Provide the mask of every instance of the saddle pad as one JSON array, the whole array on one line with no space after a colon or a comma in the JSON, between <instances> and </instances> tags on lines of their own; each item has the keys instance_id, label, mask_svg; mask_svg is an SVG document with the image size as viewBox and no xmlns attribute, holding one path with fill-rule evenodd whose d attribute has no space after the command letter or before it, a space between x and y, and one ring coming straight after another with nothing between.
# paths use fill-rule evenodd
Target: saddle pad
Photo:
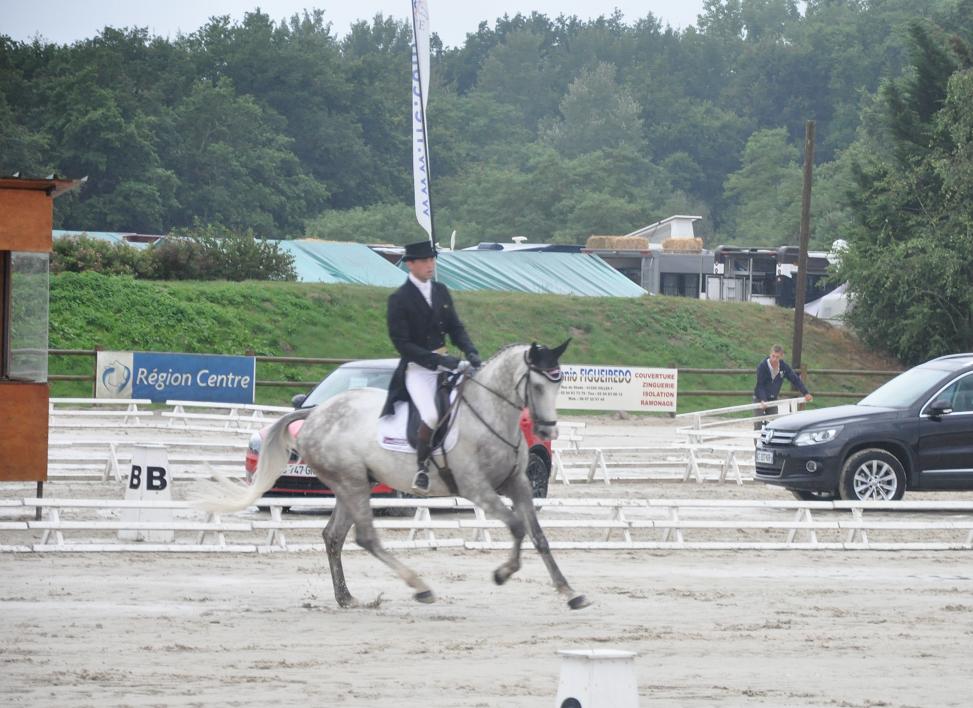
<instances>
[{"instance_id":1,"label":"saddle pad","mask_svg":"<svg viewBox=\"0 0 973 708\"><path fill-rule=\"evenodd\" d=\"M394 414L380 418L377 429L379 445L385 449L396 452L410 453L415 454L416 450L408 443L406 427L408 420L408 409L409 405L407 401L399 401L394 404ZM447 433L446 438L441 448L436 448L435 453L444 450L448 453L455 445L458 439L459 428L454 419L453 424Z\"/></svg>"}]
</instances>

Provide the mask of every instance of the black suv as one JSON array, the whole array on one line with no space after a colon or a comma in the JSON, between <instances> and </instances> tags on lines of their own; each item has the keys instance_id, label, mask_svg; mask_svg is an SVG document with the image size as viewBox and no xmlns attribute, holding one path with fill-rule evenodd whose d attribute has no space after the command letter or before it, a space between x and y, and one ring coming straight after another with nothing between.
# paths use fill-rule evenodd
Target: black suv
<instances>
[{"instance_id":1,"label":"black suv","mask_svg":"<svg viewBox=\"0 0 973 708\"><path fill-rule=\"evenodd\" d=\"M756 480L790 489L798 499L900 500L906 490L973 490L973 353L944 356L914 367L891 380L857 403L792 414L772 421L763 430L756 452Z\"/></svg>"}]
</instances>

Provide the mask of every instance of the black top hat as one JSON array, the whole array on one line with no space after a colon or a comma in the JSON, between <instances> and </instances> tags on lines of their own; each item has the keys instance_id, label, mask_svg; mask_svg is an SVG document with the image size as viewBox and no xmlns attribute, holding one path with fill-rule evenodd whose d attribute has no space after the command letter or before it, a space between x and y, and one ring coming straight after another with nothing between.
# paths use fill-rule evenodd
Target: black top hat
<instances>
[{"instance_id":1,"label":"black top hat","mask_svg":"<svg viewBox=\"0 0 973 708\"><path fill-rule=\"evenodd\" d=\"M425 240L419 242L406 245L403 259L407 261L417 259L435 258L438 254L429 240Z\"/></svg>"}]
</instances>

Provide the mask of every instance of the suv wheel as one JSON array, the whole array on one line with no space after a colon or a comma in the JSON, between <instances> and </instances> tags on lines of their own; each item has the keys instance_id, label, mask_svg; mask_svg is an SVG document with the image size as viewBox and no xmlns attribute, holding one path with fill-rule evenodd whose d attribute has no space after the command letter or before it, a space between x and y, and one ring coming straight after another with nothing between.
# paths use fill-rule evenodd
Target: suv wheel
<instances>
[{"instance_id":1,"label":"suv wheel","mask_svg":"<svg viewBox=\"0 0 973 708\"><path fill-rule=\"evenodd\" d=\"M845 462L840 476L839 491L841 499L855 501L875 501L900 500L905 492L905 474L901 462L894 456L882 449L866 449L853 454Z\"/></svg>"},{"instance_id":2,"label":"suv wheel","mask_svg":"<svg viewBox=\"0 0 973 708\"><path fill-rule=\"evenodd\" d=\"M527 469L527 476L531 486L533 498L547 498L550 470L543 457L537 453L531 452L529 455Z\"/></svg>"}]
</instances>

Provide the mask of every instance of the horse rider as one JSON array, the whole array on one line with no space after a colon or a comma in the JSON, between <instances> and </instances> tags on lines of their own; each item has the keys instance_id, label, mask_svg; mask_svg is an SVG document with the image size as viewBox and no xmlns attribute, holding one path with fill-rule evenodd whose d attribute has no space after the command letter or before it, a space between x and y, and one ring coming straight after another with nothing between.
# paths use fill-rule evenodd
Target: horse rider
<instances>
[{"instance_id":1,"label":"horse rider","mask_svg":"<svg viewBox=\"0 0 973 708\"><path fill-rule=\"evenodd\" d=\"M473 367L478 368L482 362L455 310L450 294L446 286L433 280L437 253L429 240L406 245L403 258L410 272L405 283L388 298L387 323L390 339L402 357L392 379L382 416L394 414L394 403L411 397L421 417L417 443L417 469L411 489L419 493L426 493L429 489L428 461L430 456L432 434L439 421L435 398L438 374L445 371L453 371L460 365L460 359L448 353L444 343L447 334L454 345L460 349Z\"/></svg>"}]
</instances>

